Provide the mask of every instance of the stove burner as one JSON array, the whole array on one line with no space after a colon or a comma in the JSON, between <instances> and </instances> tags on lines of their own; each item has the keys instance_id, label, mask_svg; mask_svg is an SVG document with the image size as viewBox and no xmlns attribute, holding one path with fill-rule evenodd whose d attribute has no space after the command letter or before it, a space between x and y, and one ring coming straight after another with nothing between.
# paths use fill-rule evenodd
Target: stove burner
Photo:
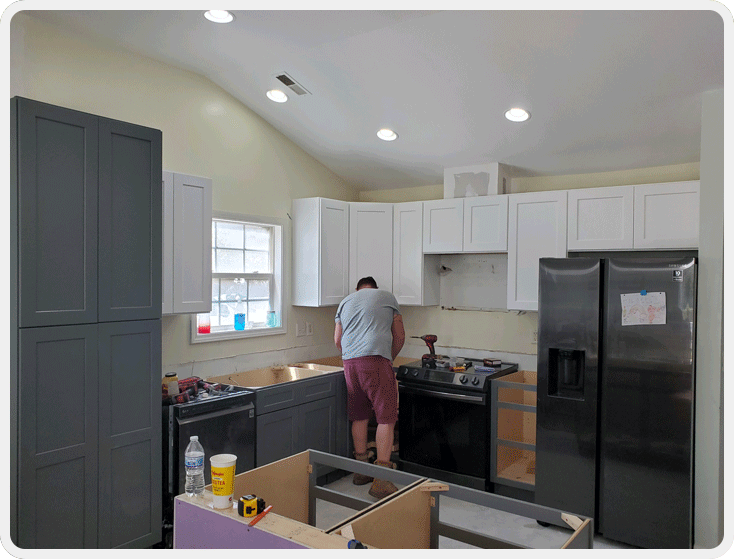
<instances>
[{"instance_id":1,"label":"stove burner","mask_svg":"<svg viewBox=\"0 0 734 559\"><path fill-rule=\"evenodd\" d=\"M397 377L398 381L407 385L420 385L426 387L451 387L465 391L478 392L488 392L491 379L500 377L518 370L518 365L513 363L504 363L495 367L484 367L482 359L464 358L464 370L452 371L447 365L441 366L443 361L437 360L433 365L429 363L425 366L423 360L409 363L398 367Z\"/></svg>"}]
</instances>

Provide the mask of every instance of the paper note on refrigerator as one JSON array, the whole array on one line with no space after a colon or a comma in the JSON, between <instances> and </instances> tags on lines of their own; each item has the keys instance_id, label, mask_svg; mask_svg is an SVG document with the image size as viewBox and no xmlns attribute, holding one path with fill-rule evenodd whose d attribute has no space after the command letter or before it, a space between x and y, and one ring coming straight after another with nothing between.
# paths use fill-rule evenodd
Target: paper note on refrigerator
<instances>
[{"instance_id":1,"label":"paper note on refrigerator","mask_svg":"<svg viewBox=\"0 0 734 559\"><path fill-rule=\"evenodd\" d=\"M666 296L665 292L648 292L644 295L637 293L621 294L622 314L622 326L639 325L666 324Z\"/></svg>"}]
</instances>

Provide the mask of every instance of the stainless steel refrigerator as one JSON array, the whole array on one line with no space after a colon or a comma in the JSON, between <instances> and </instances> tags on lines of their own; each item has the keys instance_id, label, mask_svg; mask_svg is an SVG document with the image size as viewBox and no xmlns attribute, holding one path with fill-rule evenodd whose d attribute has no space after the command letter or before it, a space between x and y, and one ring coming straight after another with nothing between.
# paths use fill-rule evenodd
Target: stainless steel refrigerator
<instances>
[{"instance_id":1,"label":"stainless steel refrigerator","mask_svg":"<svg viewBox=\"0 0 734 559\"><path fill-rule=\"evenodd\" d=\"M693 399L695 370L696 300L697 267L695 258L544 258L540 260L539 279L536 473L535 502L594 518L598 532L608 538L646 548L690 548L692 544Z\"/></svg>"}]
</instances>

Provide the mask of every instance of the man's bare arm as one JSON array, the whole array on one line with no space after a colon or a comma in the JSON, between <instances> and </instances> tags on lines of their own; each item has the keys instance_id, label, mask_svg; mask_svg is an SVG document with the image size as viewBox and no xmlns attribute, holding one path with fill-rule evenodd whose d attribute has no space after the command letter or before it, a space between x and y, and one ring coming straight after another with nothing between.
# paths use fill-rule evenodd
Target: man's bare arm
<instances>
[{"instance_id":1,"label":"man's bare arm","mask_svg":"<svg viewBox=\"0 0 734 559\"><path fill-rule=\"evenodd\" d=\"M334 338L334 342L336 346L339 350L341 353L342 349L341 344L342 330L342 326L340 321L337 321L335 324Z\"/></svg>"},{"instance_id":2,"label":"man's bare arm","mask_svg":"<svg viewBox=\"0 0 734 559\"><path fill-rule=\"evenodd\" d=\"M391 329L393 341L392 342L392 350L391 352L393 362L403 347L405 340L405 332L401 314L394 315Z\"/></svg>"}]
</instances>

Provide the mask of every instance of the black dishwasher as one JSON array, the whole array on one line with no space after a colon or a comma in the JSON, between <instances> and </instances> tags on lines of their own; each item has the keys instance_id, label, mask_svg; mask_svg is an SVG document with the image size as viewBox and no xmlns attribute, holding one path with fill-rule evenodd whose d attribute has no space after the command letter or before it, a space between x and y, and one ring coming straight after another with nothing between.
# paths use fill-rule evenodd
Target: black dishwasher
<instances>
[{"instance_id":1,"label":"black dishwasher","mask_svg":"<svg viewBox=\"0 0 734 559\"><path fill-rule=\"evenodd\" d=\"M176 496L184 493L185 479L184 453L192 435L198 436L205 452L205 484L211 484L210 456L224 453L237 455L235 474L253 469L255 465L255 393L244 388L231 385L218 385L216 390L200 393L195 400L185 403L163 406L163 442L165 446L163 450L163 514L164 540L168 540L173 520L173 501Z\"/></svg>"}]
</instances>

